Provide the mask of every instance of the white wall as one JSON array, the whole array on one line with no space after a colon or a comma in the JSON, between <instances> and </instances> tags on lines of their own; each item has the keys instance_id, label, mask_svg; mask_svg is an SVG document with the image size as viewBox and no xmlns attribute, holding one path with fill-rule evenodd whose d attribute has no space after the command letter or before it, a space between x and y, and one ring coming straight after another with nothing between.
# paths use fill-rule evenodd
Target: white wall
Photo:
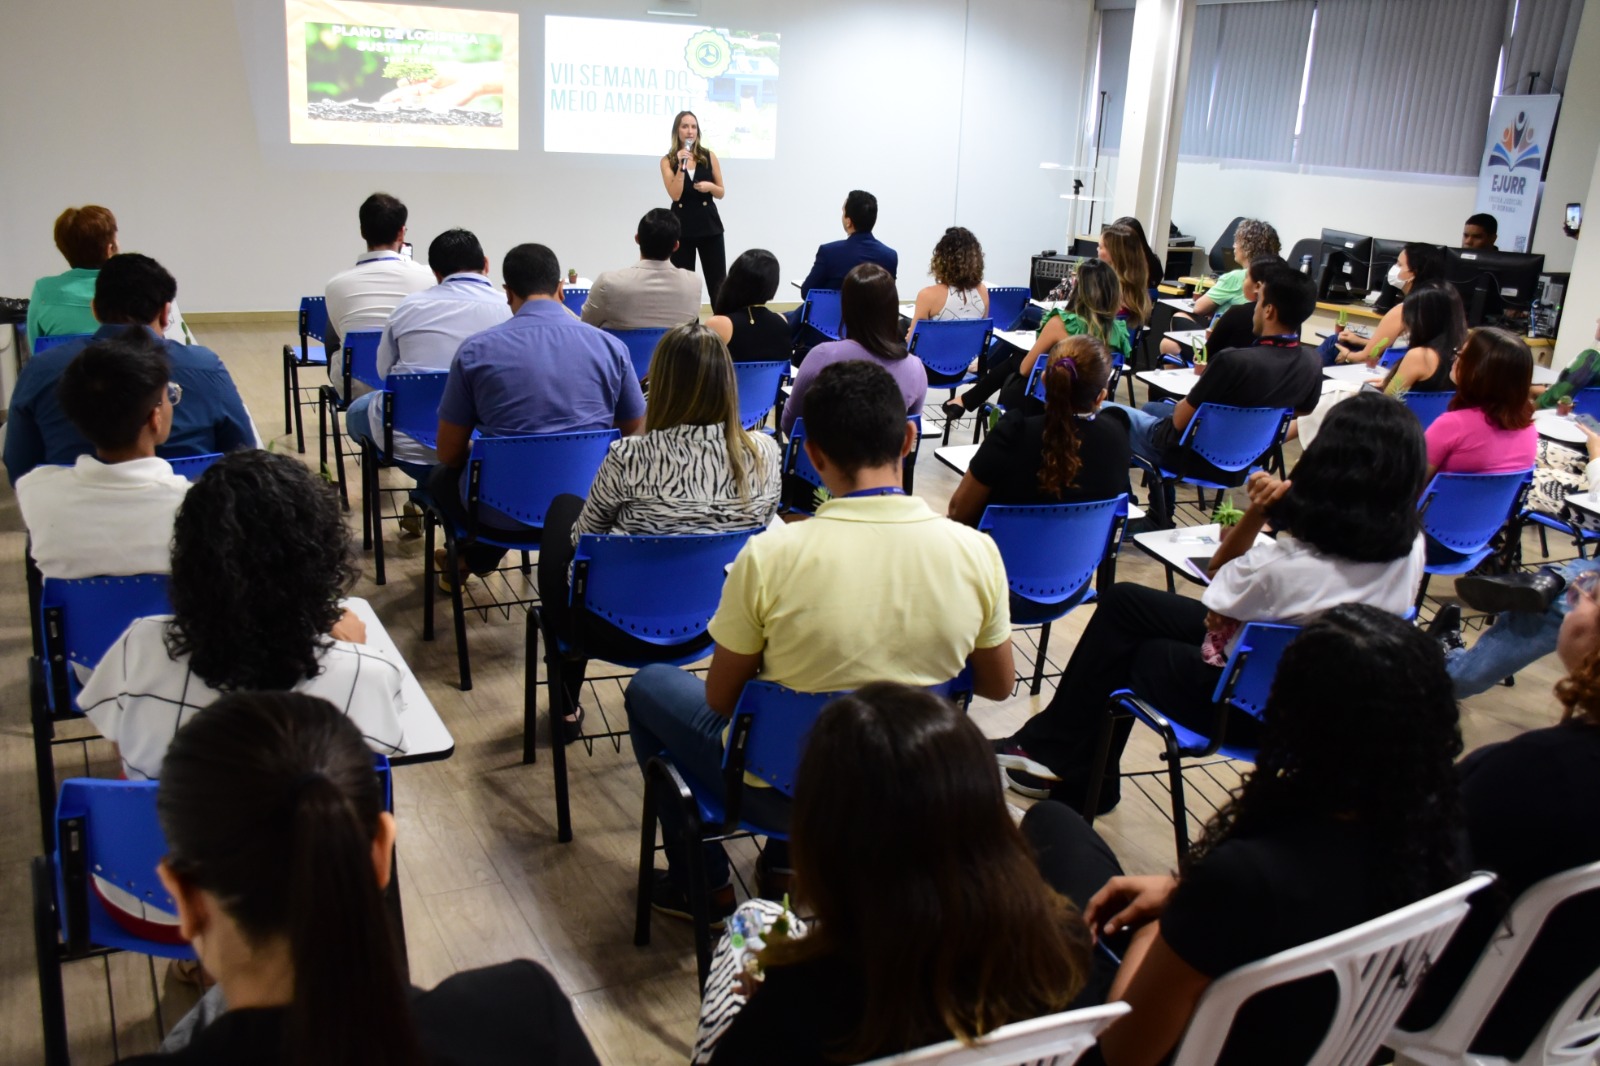
<instances>
[{"instance_id":1,"label":"white wall","mask_svg":"<svg viewBox=\"0 0 1600 1066\"><path fill-rule=\"evenodd\" d=\"M361 249L354 211L366 194L381 188L406 200L419 253L439 230L462 225L479 234L494 265L515 242L541 241L584 275L632 261L632 228L644 210L667 203L653 158L543 154L537 106L526 106L520 151L509 153L287 146L283 98L283 7L275 0L138 0L7 0L7 39L26 42L0 64L0 191L0 293L25 295L35 277L64 268L51 240L50 223L64 206L98 201L117 212L123 247L153 255L173 270L188 311L279 310L314 292ZM933 243L948 224L967 224L983 240L996 283L1023 283L1028 252L1058 244L1066 213L1039 161L1070 156L1079 122L1083 57L1078 47L1090 25L1090 0L815 0L802 4L701 0L702 21L782 32L782 105L777 159L725 163L728 258L751 246L776 252L786 278L804 275L817 243L840 237L839 208L849 188L868 188L880 199L879 236L902 253L901 292L920 287ZM523 99L539 97L545 13L643 17L639 0L587 0L556 6L506 0L522 15Z\"/></svg>"},{"instance_id":2,"label":"white wall","mask_svg":"<svg viewBox=\"0 0 1600 1066\"><path fill-rule=\"evenodd\" d=\"M1588 195L1596 154L1600 149L1600 4L1586 4L1578 29L1540 206L1534 230L1533 252L1545 254L1548 271L1572 271L1576 242L1563 234L1562 223L1567 202L1584 202ZM1586 307L1580 310L1586 323L1591 312ZM1595 202L1593 210L1600 211L1600 202Z\"/></svg>"}]
</instances>

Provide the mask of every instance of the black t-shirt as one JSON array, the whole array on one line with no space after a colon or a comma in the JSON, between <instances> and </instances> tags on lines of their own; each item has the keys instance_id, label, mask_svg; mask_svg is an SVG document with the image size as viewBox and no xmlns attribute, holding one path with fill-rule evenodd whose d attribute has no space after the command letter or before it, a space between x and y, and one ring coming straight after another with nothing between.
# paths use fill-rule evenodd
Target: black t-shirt
<instances>
[{"instance_id":1,"label":"black t-shirt","mask_svg":"<svg viewBox=\"0 0 1600 1066\"><path fill-rule=\"evenodd\" d=\"M787 360L791 357L793 346L790 327L786 319L764 306L753 306L734 310L728 316L732 325L732 335L727 345L731 359L735 362L759 362Z\"/></svg>"},{"instance_id":2,"label":"black t-shirt","mask_svg":"<svg viewBox=\"0 0 1600 1066\"><path fill-rule=\"evenodd\" d=\"M556 1066L598 1066L598 1060L574 1017L571 1005L551 975L535 962L516 961L453 975L428 992L414 990L411 1004L412 1018L427 1057L437 1066L540 1063ZM216 1064L222 1066L279 1066L282 1060L282 1038L288 1010L282 1008L229 1010L199 1032L185 1049L169 1056L151 1055L122 1060L128 1064Z\"/></svg>"},{"instance_id":3,"label":"black t-shirt","mask_svg":"<svg viewBox=\"0 0 1600 1066\"><path fill-rule=\"evenodd\" d=\"M857 969L838 957L826 957L768 969L762 987L750 998L716 1046L710 1066L818 1066L849 1041L861 1023L866 996L865 981ZM884 1055L905 1049L883 1049Z\"/></svg>"},{"instance_id":4,"label":"black t-shirt","mask_svg":"<svg viewBox=\"0 0 1600 1066\"><path fill-rule=\"evenodd\" d=\"M1323 376L1321 363L1314 350L1297 344L1289 347L1265 344L1216 353L1187 396L1188 403L1196 409L1205 402L1238 407L1284 407L1300 414L1310 413L1320 402ZM1160 422L1152 439L1161 452L1163 466L1170 471L1221 480L1226 476L1196 456L1189 456L1178 445L1181 436L1170 418Z\"/></svg>"},{"instance_id":5,"label":"black t-shirt","mask_svg":"<svg viewBox=\"0 0 1600 1066\"><path fill-rule=\"evenodd\" d=\"M1215 354L1230 349L1251 347L1255 344L1254 321L1255 304L1251 303L1235 304L1223 312L1209 334L1207 345L1208 353Z\"/></svg>"},{"instance_id":6,"label":"black t-shirt","mask_svg":"<svg viewBox=\"0 0 1600 1066\"><path fill-rule=\"evenodd\" d=\"M1600 805L1600 728L1580 721L1528 732L1509 741L1477 749L1460 763L1462 794L1474 867L1495 872L1498 884L1472 900L1473 908L1404 1018L1406 1029L1423 1029L1436 1022L1497 928L1507 906L1531 885L1557 873L1600 860L1600 826L1593 814ZM1555 1009L1594 968L1600 956L1600 891L1561 904L1554 912L1472 1045L1474 1053L1519 1059Z\"/></svg>"},{"instance_id":7,"label":"black t-shirt","mask_svg":"<svg viewBox=\"0 0 1600 1066\"><path fill-rule=\"evenodd\" d=\"M1276 953L1348 929L1392 909L1379 893L1390 877L1370 845L1368 831L1358 824L1327 821L1310 824L1299 822L1253 836L1232 838L1221 843L1183 876L1160 919L1162 937L1179 957L1202 974L1215 978ZM1332 975L1324 974L1260 993L1245 1003L1236 1018L1219 1062L1232 1066L1244 1063L1279 1064L1304 1062L1328 1031L1337 992Z\"/></svg>"},{"instance_id":8,"label":"black t-shirt","mask_svg":"<svg viewBox=\"0 0 1600 1066\"><path fill-rule=\"evenodd\" d=\"M1073 485L1059 498L1043 493L1038 484L1046 416L1013 409L1005 414L975 454L968 469L975 479L990 489L989 503L999 505L1025 505L1105 500L1129 491L1128 470L1132 458L1126 422L1104 413L1091 420L1075 419L1081 465Z\"/></svg>"}]
</instances>

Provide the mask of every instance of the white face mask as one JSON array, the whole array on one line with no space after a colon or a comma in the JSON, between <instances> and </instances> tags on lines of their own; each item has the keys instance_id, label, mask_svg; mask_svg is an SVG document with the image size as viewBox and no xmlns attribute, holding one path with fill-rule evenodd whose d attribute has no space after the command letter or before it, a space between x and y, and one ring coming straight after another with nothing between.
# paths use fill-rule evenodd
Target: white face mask
<instances>
[{"instance_id":1,"label":"white face mask","mask_svg":"<svg viewBox=\"0 0 1600 1066\"><path fill-rule=\"evenodd\" d=\"M1400 266L1396 263L1389 268L1386 279L1389 286L1398 289L1403 289L1407 279L1403 279Z\"/></svg>"}]
</instances>

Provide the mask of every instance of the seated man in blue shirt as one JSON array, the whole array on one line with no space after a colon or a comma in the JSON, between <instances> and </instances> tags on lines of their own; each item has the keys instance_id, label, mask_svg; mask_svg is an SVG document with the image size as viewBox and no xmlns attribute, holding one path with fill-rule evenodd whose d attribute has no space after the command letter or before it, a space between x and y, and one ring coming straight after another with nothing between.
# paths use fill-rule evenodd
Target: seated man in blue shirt
<instances>
[{"instance_id":1,"label":"seated man in blue shirt","mask_svg":"<svg viewBox=\"0 0 1600 1066\"><path fill-rule=\"evenodd\" d=\"M217 355L209 349L163 338L176 292L176 281L156 260L134 253L123 253L106 260L96 281L92 309L101 328L91 337L68 342L33 357L22 370L12 396L5 434L4 461L11 483L40 464L73 464L80 455L94 455L94 447L71 422L57 400L57 384L64 370L89 343L123 334L132 328L163 344L171 367L171 381L178 386L182 401L174 410L172 431L156 453L165 460L259 446L259 438L229 373Z\"/></svg>"},{"instance_id":2,"label":"seated man in blue shirt","mask_svg":"<svg viewBox=\"0 0 1600 1066\"><path fill-rule=\"evenodd\" d=\"M378 377L386 381L391 374L448 371L463 340L512 317L504 294L488 278L488 261L475 234L459 227L438 235L428 248L428 264L438 284L405 297L387 321L376 351ZM381 393L371 392L354 399L346 413L347 427L352 439L382 442ZM426 481L438 457L432 449L402 433L394 433L392 460L420 484ZM408 500L400 525L408 532L420 533L420 510Z\"/></svg>"},{"instance_id":3,"label":"seated man in blue shirt","mask_svg":"<svg viewBox=\"0 0 1600 1066\"><path fill-rule=\"evenodd\" d=\"M825 243L819 246L811 269L801 286L802 298L808 297L812 288L838 290L851 269L863 262L871 262L883 266L893 278L897 274L898 256L896 251L876 239L872 234L878 216L878 201L872 193L852 189L844 202L841 221L847 235L846 239ZM801 308L797 308L786 315L794 329L799 340ZM813 343L826 339L817 334L812 337Z\"/></svg>"},{"instance_id":4,"label":"seated man in blue shirt","mask_svg":"<svg viewBox=\"0 0 1600 1066\"><path fill-rule=\"evenodd\" d=\"M541 244L521 244L506 254L501 271L512 317L467 339L458 349L440 405L437 450L440 463L429 478L428 490L446 517L460 528L472 528L463 498L473 431L485 436L513 436L617 428L626 436L642 431L645 403L630 356L621 341L569 314L563 303L560 268L554 252ZM461 553L462 570L482 575L494 571L506 549L473 543ZM481 506L479 525L487 531L526 539L531 531L510 516ZM442 582L449 582L442 549L438 550Z\"/></svg>"}]
</instances>

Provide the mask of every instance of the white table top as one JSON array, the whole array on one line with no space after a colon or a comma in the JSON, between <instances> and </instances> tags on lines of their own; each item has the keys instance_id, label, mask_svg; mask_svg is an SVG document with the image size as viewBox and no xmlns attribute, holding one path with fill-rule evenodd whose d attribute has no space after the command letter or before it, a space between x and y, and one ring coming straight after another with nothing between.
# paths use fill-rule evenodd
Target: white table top
<instances>
[{"instance_id":1,"label":"white table top","mask_svg":"<svg viewBox=\"0 0 1600 1066\"><path fill-rule=\"evenodd\" d=\"M1534 424L1540 435L1555 440L1580 445L1585 445L1587 438L1583 431L1570 416L1564 417L1553 411L1547 410L1537 412L1534 417ZM1575 498L1570 494L1566 498L1569 502Z\"/></svg>"},{"instance_id":2,"label":"white table top","mask_svg":"<svg viewBox=\"0 0 1600 1066\"><path fill-rule=\"evenodd\" d=\"M1194 330L1184 330L1170 331L1165 334L1166 338L1174 340L1176 343L1193 347L1198 341L1204 341L1208 335L1208 331L1204 329L1196 329Z\"/></svg>"},{"instance_id":3,"label":"white table top","mask_svg":"<svg viewBox=\"0 0 1600 1066\"><path fill-rule=\"evenodd\" d=\"M936 449L934 453L936 459L962 476L967 472L973 457L982 445L954 445ZM1146 517L1146 513L1144 509L1134 504L1129 504L1127 518L1130 521Z\"/></svg>"},{"instance_id":4,"label":"white table top","mask_svg":"<svg viewBox=\"0 0 1600 1066\"><path fill-rule=\"evenodd\" d=\"M1564 497L1565 502L1575 508L1595 517L1600 517L1600 496L1593 492L1585 492L1583 493L1570 493Z\"/></svg>"},{"instance_id":5,"label":"white table top","mask_svg":"<svg viewBox=\"0 0 1600 1066\"><path fill-rule=\"evenodd\" d=\"M1177 368L1175 369L1151 370L1138 372L1136 377L1153 388L1169 394L1187 395L1199 377L1192 368Z\"/></svg>"},{"instance_id":6,"label":"white table top","mask_svg":"<svg viewBox=\"0 0 1600 1066\"><path fill-rule=\"evenodd\" d=\"M1027 330L1015 330L1011 331L996 329L992 329L991 335L1007 344L1026 352L1030 350L1037 338L1037 333Z\"/></svg>"},{"instance_id":7,"label":"white table top","mask_svg":"<svg viewBox=\"0 0 1600 1066\"><path fill-rule=\"evenodd\" d=\"M1364 362L1330 366L1323 369L1324 377L1331 380L1360 384L1368 381L1379 382L1387 375L1387 371L1380 368L1368 367Z\"/></svg>"},{"instance_id":8,"label":"white table top","mask_svg":"<svg viewBox=\"0 0 1600 1066\"><path fill-rule=\"evenodd\" d=\"M1158 561L1195 583L1209 584L1209 579L1196 567L1191 569L1190 560L1203 554L1209 558L1221 544L1222 535L1220 525L1214 524L1153 531L1137 534L1133 539L1139 547ZM1255 542L1258 546L1270 539L1264 534L1258 534Z\"/></svg>"},{"instance_id":9,"label":"white table top","mask_svg":"<svg viewBox=\"0 0 1600 1066\"><path fill-rule=\"evenodd\" d=\"M1158 302L1165 305L1186 313L1192 313L1194 310L1194 300L1191 298L1161 298Z\"/></svg>"},{"instance_id":10,"label":"white table top","mask_svg":"<svg viewBox=\"0 0 1600 1066\"><path fill-rule=\"evenodd\" d=\"M1532 384L1537 385L1548 386L1554 384L1558 379L1558 372L1553 368L1540 365L1536 362L1533 367Z\"/></svg>"},{"instance_id":11,"label":"white table top","mask_svg":"<svg viewBox=\"0 0 1600 1066\"><path fill-rule=\"evenodd\" d=\"M401 689L404 706L403 726L407 749L406 755L391 757L391 763L397 765L446 759L454 753L455 741L368 601L359 597L349 597L343 602L366 626L366 646L379 653L399 667L402 676Z\"/></svg>"}]
</instances>

